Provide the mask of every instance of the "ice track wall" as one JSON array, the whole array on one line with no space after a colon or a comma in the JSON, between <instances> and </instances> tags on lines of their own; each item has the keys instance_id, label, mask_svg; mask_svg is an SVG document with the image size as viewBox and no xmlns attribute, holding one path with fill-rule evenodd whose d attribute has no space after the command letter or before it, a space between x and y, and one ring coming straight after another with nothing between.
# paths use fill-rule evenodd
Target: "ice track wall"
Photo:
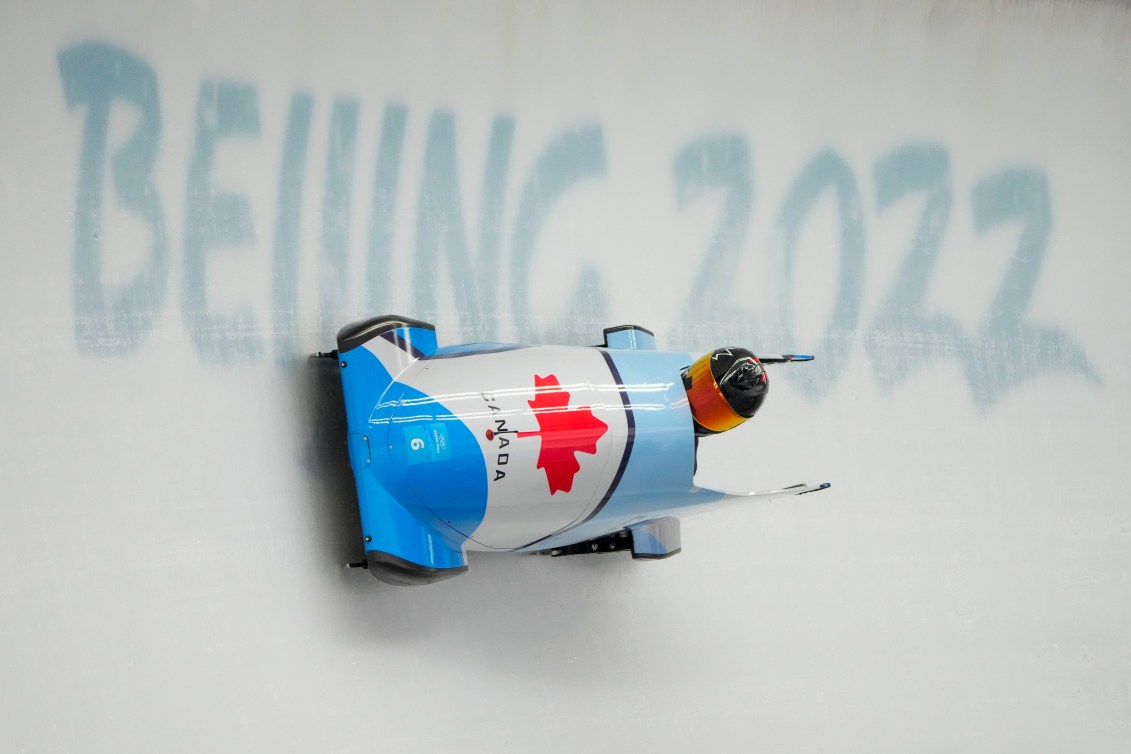
<instances>
[{"instance_id":1,"label":"ice track wall","mask_svg":"<svg viewBox=\"0 0 1131 754\"><path fill-rule=\"evenodd\" d=\"M480 3L1 3L0 8L0 347L0 751L353 751L642 750L1125 752L1131 748L1131 500L1127 487L1131 254L1131 13L1123 3ZM817 354L816 363L774 369L770 400L754 422L703 445L700 477L725 489L832 480L834 490L785 503L739 507L684 522L682 554L668 561L472 556L468 575L426 589L398 590L342 566L361 552L334 370L304 361L349 320L383 311L435 321L442 344L483 338L580 344L598 342L603 326L631 322L655 329L661 346L703 350L725 344Z\"/></svg>"}]
</instances>

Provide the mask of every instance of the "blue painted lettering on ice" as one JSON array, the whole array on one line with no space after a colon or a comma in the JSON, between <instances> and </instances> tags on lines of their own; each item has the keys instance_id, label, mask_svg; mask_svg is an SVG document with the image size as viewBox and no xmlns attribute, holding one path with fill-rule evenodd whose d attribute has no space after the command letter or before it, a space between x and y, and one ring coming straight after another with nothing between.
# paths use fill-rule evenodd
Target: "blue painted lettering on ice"
<instances>
[{"instance_id":1,"label":"blue painted lettering on ice","mask_svg":"<svg viewBox=\"0 0 1131 754\"><path fill-rule=\"evenodd\" d=\"M186 163L180 315L201 361L221 365L262 361L268 351L280 368L289 368L301 356L297 337L300 290L316 291L320 325L328 335L347 317L387 310L393 295L386 273L396 258L395 237L402 197L415 188L418 202L408 263L413 283L412 315L426 319L438 316L437 291L451 291L465 341L498 337L501 316L511 319L518 339L529 342L587 342L607 320L611 291L601 270L583 264L564 314L538 327L531 303L531 273L544 226L568 193L606 176L608 160L602 124L579 122L547 137L526 177L513 175L511 154L518 121L507 113L494 117L485 145L461 142L459 117L449 109L416 115L397 103L384 104L376 134L361 134L362 101L342 96L324 104L311 92L294 91L284 112L262 114L254 83L204 79L195 102L193 141ZM966 333L953 312L929 310L924 302L954 216L955 193L948 149L941 144L915 143L897 146L874 160L866 193L848 159L831 149L820 150L799 168L772 220L776 242L760 287L778 296L768 315L746 310L731 276L745 255L756 198L757 163L746 135L726 131L692 136L670 159L677 212L704 201L722 201L706 249L667 249L690 263L687 299L676 306L670 345L694 349L704 347L703 339L816 352L822 366L787 375L804 396L817 402L831 395L860 345L881 391L890 392L924 369L947 359L961 360L973 403L985 410L1026 381L1055 371L1099 383L1099 373L1075 338L1054 324L1031 322L1026 314L1052 240L1053 210L1047 174L1034 166L1009 167L977 180L969 190L969 206L978 235L1006 225L1020 232L1013 255L988 309L974 330ZM81 112L74 226L74 333L81 354L117 358L137 353L166 309L171 257L164 205L152 175L163 135L160 79L152 66L131 52L111 44L90 42L62 48L57 59L65 104ZM839 243L824 252L837 281L829 315L817 343L802 342L796 328L795 275L798 241L820 207L834 207ZM248 197L237 184L221 191L214 182L219 144L258 145L263 118L277 118L284 130L273 219L253 217ZM868 267L868 225L882 222L890 208L921 198L922 208L892 284L869 317L862 296ZM262 256L270 284L270 313L211 301L208 280L209 261L219 254L258 254L262 227L272 228L271 250ZM328 107L329 125L321 189L321 233L313 257L316 280L302 281L302 209L309 187L312 120L319 107ZM141 220L147 230L144 264L126 284L104 282L102 269L117 251L102 244L108 203ZM405 143L410 126L425 136L419 186L405 185ZM476 198L462 195L460 150L484 153ZM111 110L124 107L137 111L136 125L121 145L110 145ZM363 248L361 300L351 301L350 254ZM376 150L372 168L358 164L359 142L372 137ZM349 238L355 210L368 214L364 242ZM354 197L355 175L369 186L369 197ZM506 228L504 210L513 193L516 212ZM470 211L477 211L477 238L468 232ZM875 199L875 214L865 213L863 195ZM501 292L499 271L509 272L509 288Z\"/></svg>"},{"instance_id":2,"label":"blue painted lettering on ice","mask_svg":"<svg viewBox=\"0 0 1131 754\"><path fill-rule=\"evenodd\" d=\"M79 352L90 355L124 355L136 351L164 309L167 280L168 241L160 199L151 177L158 151L162 126L157 77L152 67L128 52L102 43L88 43L66 48L57 56L66 104L72 108L85 107L76 191L74 257L74 328ZM102 283L103 255L113 251L104 249L101 238L104 213L103 178L107 166L110 112L115 101L136 109L141 116L132 134L108 161L117 205L141 218L149 231L149 248L146 263L131 282L115 288Z\"/></svg>"},{"instance_id":3,"label":"blue painted lettering on ice","mask_svg":"<svg viewBox=\"0 0 1131 754\"><path fill-rule=\"evenodd\" d=\"M256 88L250 85L227 82L206 81L201 85L196 110L194 146L187 175L184 244L184 273L182 291L182 315L197 351L204 362L227 363L258 360L262 350L259 323L250 308L227 310L216 307L209 300L206 282L208 257L220 246L229 254L238 249L246 252L254 248L257 239L248 199L244 194L213 188L212 177L217 144L224 139L257 137L261 133Z\"/></svg>"}]
</instances>

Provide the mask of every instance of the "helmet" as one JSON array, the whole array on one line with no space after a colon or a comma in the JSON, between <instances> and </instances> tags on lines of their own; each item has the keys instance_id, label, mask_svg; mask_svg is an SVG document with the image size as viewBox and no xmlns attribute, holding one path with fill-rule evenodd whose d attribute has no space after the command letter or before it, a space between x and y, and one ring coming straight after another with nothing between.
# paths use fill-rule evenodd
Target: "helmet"
<instances>
[{"instance_id":1,"label":"helmet","mask_svg":"<svg viewBox=\"0 0 1131 754\"><path fill-rule=\"evenodd\" d=\"M696 433L702 435L719 433L737 426L755 414L762 404L768 391L768 378L763 364L749 350L738 348L720 348L698 359L683 372L683 378L696 428Z\"/></svg>"}]
</instances>

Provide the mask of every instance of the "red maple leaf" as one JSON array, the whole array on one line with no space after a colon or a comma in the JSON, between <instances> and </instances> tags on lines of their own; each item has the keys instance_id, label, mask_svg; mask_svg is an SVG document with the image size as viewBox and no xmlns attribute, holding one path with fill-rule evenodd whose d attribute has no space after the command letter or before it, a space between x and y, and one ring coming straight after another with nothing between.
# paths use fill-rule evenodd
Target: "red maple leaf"
<instances>
[{"instance_id":1,"label":"red maple leaf","mask_svg":"<svg viewBox=\"0 0 1131 754\"><path fill-rule=\"evenodd\" d=\"M592 414L590 407L569 407L570 393L562 389L556 377L552 374L544 378L535 375L535 399L528 402L538 421L540 429L535 432L517 432L518 438L539 436L541 443L537 466L545 471L551 495L559 491L571 492L574 475L579 471L580 465L576 457L576 451L595 455L597 441L605 434L608 428L606 424Z\"/></svg>"}]
</instances>

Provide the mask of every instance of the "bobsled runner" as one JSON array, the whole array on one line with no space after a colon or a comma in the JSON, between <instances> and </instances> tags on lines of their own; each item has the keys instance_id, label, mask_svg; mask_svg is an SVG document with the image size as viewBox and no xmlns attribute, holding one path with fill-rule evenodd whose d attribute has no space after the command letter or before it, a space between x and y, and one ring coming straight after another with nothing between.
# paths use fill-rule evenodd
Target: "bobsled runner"
<instances>
[{"instance_id":1,"label":"bobsled runner","mask_svg":"<svg viewBox=\"0 0 1131 754\"><path fill-rule=\"evenodd\" d=\"M769 382L764 365L813 359L795 354L757 355L741 348L721 348L701 356L656 350L652 331L633 325L608 328L599 346L580 347L477 343L439 347L433 325L398 316L381 316L349 324L337 334L337 350L314 355L338 361L348 429L347 446L358 493L365 553L361 566L383 581L400 585L429 584L467 571L465 551L543 552L554 556L627 550L637 559L663 559L680 552L680 518L734 500L799 495L825 489L829 484L802 484L761 492L728 492L695 486L695 452L700 438L727 431L753 416L766 397Z\"/></svg>"}]
</instances>

